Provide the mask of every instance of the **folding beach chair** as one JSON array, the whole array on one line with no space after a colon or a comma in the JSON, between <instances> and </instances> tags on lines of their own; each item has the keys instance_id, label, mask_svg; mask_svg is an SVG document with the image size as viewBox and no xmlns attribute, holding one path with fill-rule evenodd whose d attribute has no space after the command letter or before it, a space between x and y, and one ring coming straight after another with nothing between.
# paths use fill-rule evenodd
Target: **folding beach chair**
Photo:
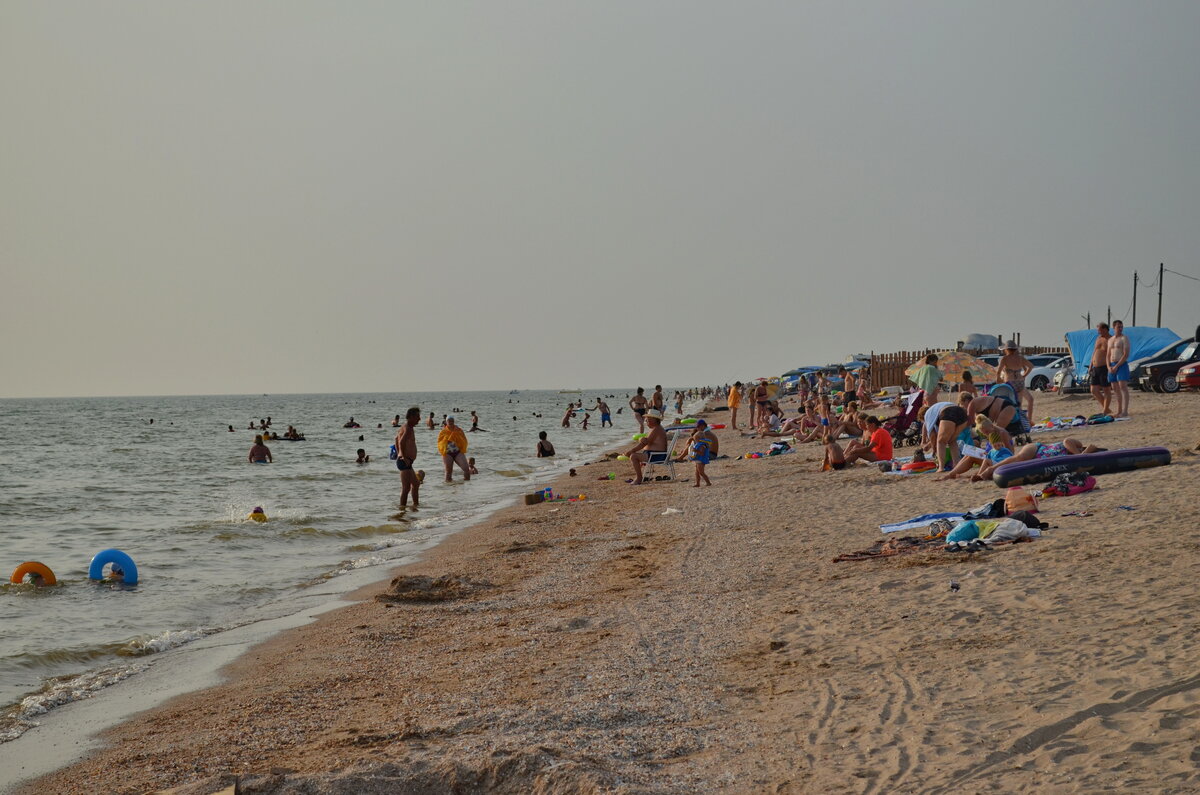
<instances>
[{"instance_id":1,"label":"folding beach chair","mask_svg":"<svg viewBox=\"0 0 1200 795\"><path fill-rule=\"evenodd\" d=\"M665 466L669 473L670 479L674 480L676 476L674 467L675 449L678 440L681 434L688 432L687 429L679 429L668 432L667 449L665 453L653 453L649 451L645 451L649 458L643 472L643 480L651 480L651 474L655 466Z\"/></svg>"}]
</instances>

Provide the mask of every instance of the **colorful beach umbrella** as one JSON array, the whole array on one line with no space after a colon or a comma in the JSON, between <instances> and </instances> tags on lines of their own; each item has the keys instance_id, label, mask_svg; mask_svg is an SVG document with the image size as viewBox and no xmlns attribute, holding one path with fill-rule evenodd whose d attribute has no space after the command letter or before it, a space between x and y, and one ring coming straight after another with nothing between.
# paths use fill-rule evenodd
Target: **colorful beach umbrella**
<instances>
[{"instance_id":1,"label":"colorful beach umbrella","mask_svg":"<svg viewBox=\"0 0 1200 795\"><path fill-rule=\"evenodd\" d=\"M974 380L979 381L989 381L994 378L995 368L964 351L943 351L935 353L938 358L937 367L942 373L942 380L951 383L960 383L964 372L970 371ZM923 357L906 368L905 375L910 378L925 364Z\"/></svg>"}]
</instances>

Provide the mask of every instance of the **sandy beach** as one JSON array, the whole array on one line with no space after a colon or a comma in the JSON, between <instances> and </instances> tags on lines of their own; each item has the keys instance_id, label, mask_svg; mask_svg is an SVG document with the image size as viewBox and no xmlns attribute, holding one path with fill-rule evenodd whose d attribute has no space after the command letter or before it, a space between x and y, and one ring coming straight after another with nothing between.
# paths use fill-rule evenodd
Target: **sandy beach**
<instances>
[{"instance_id":1,"label":"sandy beach","mask_svg":"<svg viewBox=\"0 0 1200 795\"><path fill-rule=\"evenodd\" d=\"M241 793L405 792L1195 792L1200 786L1200 637L1194 619L1200 543L1189 531L1200 484L1200 404L1195 395L1134 394L1132 421L1039 435L1039 442L1069 436L1109 448L1163 445L1173 451L1171 466L1104 476L1095 492L1043 502L1041 518L1053 525L1039 540L974 554L931 551L855 563L832 559L880 540L879 525L934 511L967 510L1004 493L993 485L883 475L871 466L822 474L818 444L765 460L735 460L766 443L720 430L724 460L709 466L712 488L691 488L691 464L679 465L678 482L630 486L628 463L594 463L556 484L563 493L588 495L584 502L513 506L444 542L386 583L356 593L357 602L253 648L226 669L225 684L176 699L110 731L103 751L19 790L212 793L240 782ZM1036 416L1091 414L1095 405L1086 398L1039 395Z\"/></svg>"}]
</instances>

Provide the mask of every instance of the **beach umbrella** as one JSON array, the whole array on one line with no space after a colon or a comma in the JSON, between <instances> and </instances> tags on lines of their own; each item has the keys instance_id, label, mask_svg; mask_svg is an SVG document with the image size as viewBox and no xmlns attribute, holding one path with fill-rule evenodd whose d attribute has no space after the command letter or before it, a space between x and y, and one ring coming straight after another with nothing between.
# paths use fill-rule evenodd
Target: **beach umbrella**
<instances>
[{"instance_id":1,"label":"beach umbrella","mask_svg":"<svg viewBox=\"0 0 1200 795\"><path fill-rule=\"evenodd\" d=\"M963 351L943 351L936 353L938 360L936 367L943 373L942 380L951 383L961 383L963 372L970 371L975 381L988 381L994 377L995 369L990 365ZM911 378L924 364L923 357L908 367L905 372L906 377Z\"/></svg>"}]
</instances>

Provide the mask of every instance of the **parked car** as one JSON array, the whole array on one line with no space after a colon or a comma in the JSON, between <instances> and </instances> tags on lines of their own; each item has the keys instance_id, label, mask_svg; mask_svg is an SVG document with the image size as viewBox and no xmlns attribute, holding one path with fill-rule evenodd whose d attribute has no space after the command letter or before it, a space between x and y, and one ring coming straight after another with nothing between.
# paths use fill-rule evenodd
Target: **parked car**
<instances>
[{"instance_id":1,"label":"parked car","mask_svg":"<svg viewBox=\"0 0 1200 795\"><path fill-rule=\"evenodd\" d=\"M1054 383L1055 376L1064 368L1071 366L1071 355L1057 354L1033 354L1025 357L1035 367L1026 377L1026 387L1033 390L1044 390ZM985 354L977 358L995 369L1003 355L1000 354ZM989 378L984 383L991 383L993 379Z\"/></svg>"},{"instance_id":2,"label":"parked car","mask_svg":"<svg viewBox=\"0 0 1200 795\"><path fill-rule=\"evenodd\" d=\"M1140 382L1143 389L1159 392L1174 393L1179 391L1180 385L1178 379L1179 371L1185 366L1195 362L1200 362L1200 344L1193 339L1183 350L1179 358L1172 360L1159 360L1146 363L1141 367L1146 371Z\"/></svg>"},{"instance_id":3,"label":"parked car","mask_svg":"<svg viewBox=\"0 0 1200 795\"><path fill-rule=\"evenodd\" d=\"M1026 387L1032 390L1043 391L1055 382L1056 376L1061 372L1069 369L1074 365L1071 355L1059 355L1046 364L1039 365L1032 357L1027 357L1035 367L1026 377ZM1044 360L1044 355L1039 355L1039 359Z\"/></svg>"},{"instance_id":4,"label":"parked car","mask_svg":"<svg viewBox=\"0 0 1200 795\"><path fill-rule=\"evenodd\" d=\"M1130 382L1139 389L1144 389L1142 382L1148 373L1145 365L1154 362L1179 360L1188 344L1194 341L1195 337L1179 340L1166 346L1152 355L1134 360L1129 363L1131 373Z\"/></svg>"},{"instance_id":5,"label":"parked car","mask_svg":"<svg viewBox=\"0 0 1200 795\"><path fill-rule=\"evenodd\" d=\"M1200 388L1200 362L1184 366L1180 369L1176 379L1179 387Z\"/></svg>"},{"instance_id":6,"label":"parked car","mask_svg":"<svg viewBox=\"0 0 1200 795\"><path fill-rule=\"evenodd\" d=\"M1062 353L1048 353L1044 354L1033 354L1026 357L1035 367L1051 366L1057 362L1067 354Z\"/></svg>"},{"instance_id":7,"label":"parked car","mask_svg":"<svg viewBox=\"0 0 1200 795\"><path fill-rule=\"evenodd\" d=\"M1066 393L1086 391L1090 388L1090 379L1086 373L1082 378L1076 379L1075 375L1073 357L1067 356L1068 364L1057 371L1052 381L1056 389L1060 392Z\"/></svg>"}]
</instances>

